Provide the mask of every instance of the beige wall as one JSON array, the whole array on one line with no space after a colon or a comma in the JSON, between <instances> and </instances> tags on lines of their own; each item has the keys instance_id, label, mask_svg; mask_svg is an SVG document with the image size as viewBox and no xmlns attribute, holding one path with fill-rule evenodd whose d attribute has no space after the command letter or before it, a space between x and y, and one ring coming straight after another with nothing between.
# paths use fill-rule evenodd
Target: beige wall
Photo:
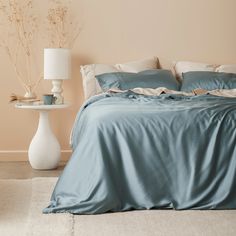
<instances>
[{"instance_id":1,"label":"beige wall","mask_svg":"<svg viewBox=\"0 0 236 236\"><path fill-rule=\"evenodd\" d=\"M69 134L76 114L83 100L82 86L79 71L79 65L85 63L115 63L144 58L155 55L160 58L161 64L168 68L173 60L189 60L216 63L236 63L236 17L235 13L236 5L236 0L77 0L75 4L75 11L80 18L83 28L82 32L73 49L73 79L65 82L63 86L66 100L71 101L71 106L68 110L52 112L50 118L53 129L59 140L63 150L69 150ZM15 109L13 105L8 103L8 97L12 92L24 94L10 65L7 57L3 50L0 51L0 161L11 156L24 158L31 139L37 128L38 116L37 112ZM50 91L51 83L42 81L37 92L40 97L42 93ZM37 1L43 4L38 7L38 13L43 15L47 6L47 1ZM42 69L42 47L38 52L39 65Z\"/></svg>"}]
</instances>

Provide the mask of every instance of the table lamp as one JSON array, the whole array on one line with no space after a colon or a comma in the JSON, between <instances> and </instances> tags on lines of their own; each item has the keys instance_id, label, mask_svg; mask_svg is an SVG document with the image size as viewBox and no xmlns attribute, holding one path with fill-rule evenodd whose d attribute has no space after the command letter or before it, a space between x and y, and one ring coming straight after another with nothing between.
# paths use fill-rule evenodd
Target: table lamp
<instances>
[{"instance_id":1,"label":"table lamp","mask_svg":"<svg viewBox=\"0 0 236 236\"><path fill-rule=\"evenodd\" d=\"M44 50L44 79L48 80L52 80L52 83L53 87L51 91L56 98L55 104L62 104L64 103L64 99L62 95L63 90L62 87L62 81L65 80L70 79L71 73L71 62L70 49L60 48L47 48L45 49Z\"/></svg>"}]
</instances>

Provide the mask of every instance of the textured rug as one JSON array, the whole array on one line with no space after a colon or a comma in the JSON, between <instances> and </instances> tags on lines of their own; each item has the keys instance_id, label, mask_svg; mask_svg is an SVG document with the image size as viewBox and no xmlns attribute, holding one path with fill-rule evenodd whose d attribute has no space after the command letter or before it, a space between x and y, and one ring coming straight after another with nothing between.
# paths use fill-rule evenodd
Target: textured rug
<instances>
[{"instance_id":1,"label":"textured rug","mask_svg":"<svg viewBox=\"0 0 236 236\"><path fill-rule=\"evenodd\" d=\"M222 211L183 211L163 210L141 211L136 211L121 213L116 213L88 216L75 216L68 214L54 214L44 215L40 212L48 203L51 193L57 178L37 178L26 180L0 180L0 236L7 236L15 235L24 236L42 236L46 235L55 236L119 236L174 236L178 235L185 236L236 236L236 210Z\"/></svg>"}]
</instances>

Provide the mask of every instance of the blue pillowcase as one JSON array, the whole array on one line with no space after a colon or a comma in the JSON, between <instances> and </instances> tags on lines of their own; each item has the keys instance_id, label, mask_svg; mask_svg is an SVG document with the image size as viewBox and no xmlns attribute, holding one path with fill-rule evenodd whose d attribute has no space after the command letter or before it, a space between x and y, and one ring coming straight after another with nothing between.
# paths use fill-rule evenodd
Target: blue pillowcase
<instances>
[{"instance_id":1,"label":"blue pillowcase","mask_svg":"<svg viewBox=\"0 0 236 236\"><path fill-rule=\"evenodd\" d=\"M207 90L224 89L232 89L236 88L236 74L230 73L215 72L199 71L195 71L191 72L183 73L183 78L182 82L181 91L184 91L189 92L195 89L199 88Z\"/></svg>"},{"instance_id":2,"label":"blue pillowcase","mask_svg":"<svg viewBox=\"0 0 236 236\"><path fill-rule=\"evenodd\" d=\"M171 71L167 70L156 69L154 70L148 70L137 73L121 72L117 72L101 74L96 76L96 78L103 91L106 91L112 88L117 88L122 90L126 90L136 88L152 88L165 87L169 89L179 91L180 85L173 75ZM190 92L195 89L200 88L207 90L224 89L236 89L236 74L230 73L217 72L201 71L192 71L190 72L183 73L183 78L181 88L180 90L183 91Z\"/></svg>"},{"instance_id":3,"label":"blue pillowcase","mask_svg":"<svg viewBox=\"0 0 236 236\"><path fill-rule=\"evenodd\" d=\"M117 88L122 90L126 90L135 88L139 87L140 88L152 88L165 87L172 90L179 90L179 84L178 82L173 75L171 71L167 70L161 70L155 69L157 70L151 70L143 71L138 73L118 72L108 73L102 74L95 76L97 80L103 91L106 91L112 88Z\"/></svg>"}]
</instances>

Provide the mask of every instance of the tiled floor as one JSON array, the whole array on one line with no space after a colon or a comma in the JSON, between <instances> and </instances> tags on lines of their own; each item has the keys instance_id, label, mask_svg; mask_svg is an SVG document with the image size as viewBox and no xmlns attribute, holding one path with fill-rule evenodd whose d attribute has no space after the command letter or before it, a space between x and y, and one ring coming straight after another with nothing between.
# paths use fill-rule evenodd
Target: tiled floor
<instances>
[{"instance_id":1,"label":"tiled floor","mask_svg":"<svg viewBox=\"0 0 236 236\"><path fill-rule=\"evenodd\" d=\"M59 167L57 169L53 170L47 170L43 171L37 170L32 169L29 163L27 162L0 162L0 179L24 179L36 177L55 177L60 175L65 166L65 163L60 163Z\"/></svg>"}]
</instances>

